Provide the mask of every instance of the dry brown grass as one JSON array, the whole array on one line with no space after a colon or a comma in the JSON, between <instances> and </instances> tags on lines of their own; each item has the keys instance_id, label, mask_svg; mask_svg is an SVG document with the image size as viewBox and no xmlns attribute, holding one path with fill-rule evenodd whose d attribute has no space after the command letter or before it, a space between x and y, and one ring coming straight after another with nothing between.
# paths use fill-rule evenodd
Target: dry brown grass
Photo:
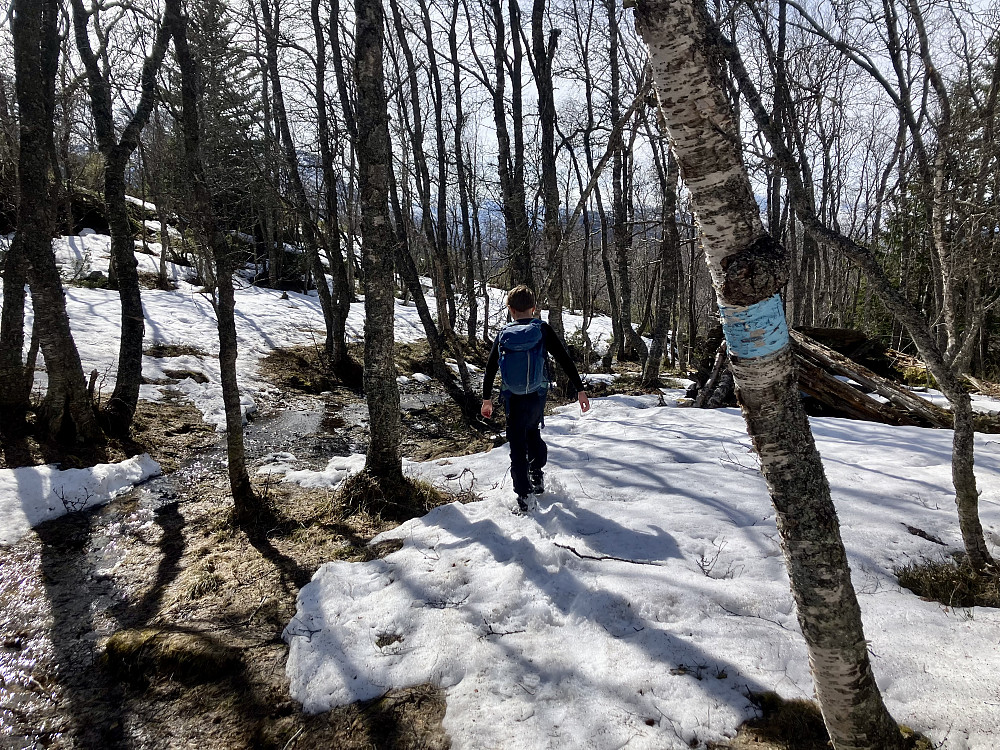
<instances>
[{"instance_id":1,"label":"dry brown grass","mask_svg":"<svg viewBox=\"0 0 1000 750\"><path fill-rule=\"evenodd\" d=\"M832 747L819 707L815 702L798 699L786 700L776 693L768 691L761 693L750 693L748 697L758 712L758 716L744 723L738 730L737 736L728 743L708 743L709 750L828 750ZM912 750L933 750L933 743L907 727L901 726L900 731L908 748Z\"/></svg>"},{"instance_id":2,"label":"dry brown grass","mask_svg":"<svg viewBox=\"0 0 1000 750\"><path fill-rule=\"evenodd\" d=\"M966 562L951 560L944 560L937 562L918 562L894 569L901 586L905 587L924 599L938 602L946 606L964 608L978 606L1000 608L1000 576L995 572L977 572Z\"/></svg>"},{"instance_id":3,"label":"dry brown grass","mask_svg":"<svg viewBox=\"0 0 1000 750\"><path fill-rule=\"evenodd\" d=\"M144 684L153 679L170 679L186 684L197 684L216 681L241 669L240 651L204 633L149 628L119 630L104 643L103 665L122 680Z\"/></svg>"}]
</instances>

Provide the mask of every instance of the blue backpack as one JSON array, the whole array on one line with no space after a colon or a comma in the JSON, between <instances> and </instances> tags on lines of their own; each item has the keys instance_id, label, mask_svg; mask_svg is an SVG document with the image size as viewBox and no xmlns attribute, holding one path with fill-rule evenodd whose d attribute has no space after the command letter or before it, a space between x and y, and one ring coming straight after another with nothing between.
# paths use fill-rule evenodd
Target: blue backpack
<instances>
[{"instance_id":1,"label":"blue backpack","mask_svg":"<svg viewBox=\"0 0 1000 750\"><path fill-rule=\"evenodd\" d=\"M506 325L498 334L499 356L499 365L502 381L502 390L510 393L522 395L547 390L549 383L546 362L546 356L540 319L533 318L527 321L515 321Z\"/></svg>"}]
</instances>

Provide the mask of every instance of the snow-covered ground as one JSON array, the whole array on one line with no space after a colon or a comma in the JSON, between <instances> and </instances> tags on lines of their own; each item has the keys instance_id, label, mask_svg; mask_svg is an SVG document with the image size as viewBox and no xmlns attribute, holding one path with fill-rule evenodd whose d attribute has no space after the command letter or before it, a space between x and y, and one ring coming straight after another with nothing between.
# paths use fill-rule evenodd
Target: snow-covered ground
<instances>
[{"instance_id":1,"label":"snow-covered ground","mask_svg":"<svg viewBox=\"0 0 1000 750\"><path fill-rule=\"evenodd\" d=\"M513 516L506 447L472 456L405 465L407 471L455 489L473 487L483 501L442 507L383 536L403 540L403 548L380 561L327 564L301 593L298 613L285 630L291 651L288 668L295 697L311 712L430 680L447 690L446 726L457 748L678 748L730 736L751 711L745 690L774 690L787 697L812 697L812 686L768 498L738 412L679 409L673 392L662 409L655 398L598 398L587 416L571 405L545 421L550 453L546 493L530 517ZM950 432L828 419L812 419L838 507L879 684L896 719L925 732L947 749L1000 747L1000 613L985 608L954 611L900 590L892 569L911 561L940 559L961 548L950 483ZM177 291L143 291L148 344L191 346L192 353L176 357L144 357L144 374L154 380L185 371L203 374L171 386L143 385L143 398L159 399L165 386L181 391L217 426L222 423L215 320L210 300L186 279L191 269L169 266ZM72 473L47 467L0 471L0 544L14 541L36 522L84 504L93 505L159 470L147 457ZM239 373L247 410L266 386L257 374L258 360L273 348L319 342L322 317L315 297L244 286L237 291ZM119 306L115 291L67 288L68 310L85 368L105 374L102 390L110 393L117 353ZM992 548L1000 544L1000 437L976 436L983 522ZM91 234L54 243L67 275L107 269L110 238ZM309 486L332 486L361 465L361 457L335 458L323 472L303 470L291 454L276 454L265 470ZM396 340L423 338L414 307L397 305ZM353 306L348 328L355 337L363 332L363 305ZM141 271L156 272L158 257L138 253ZM942 539L944 547L908 532L907 525ZM490 299L494 315L503 309L498 291ZM607 332L600 319L593 324L592 338ZM997 401L981 400L977 408L997 410Z\"/></svg>"},{"instance_id":2,"label":"snow-covered ground","mask_svg":"<svg viewBox=\"0 0 1000 750\"><path fill-rule=\"evenodd\" d=\"M100 464L84 469L71 469L61 470L51 465L0 470L0 545L13 543L38 524L71 511L78 511L105 503L134 485L160 473L160 465L146 453L115 464Z\"/></svg>"},{"instance_id":3,"label":"snow-covered ground","mask_svg":"<svg viewBox=\"0 0 1000 750\"><path fill-rule=\"evenodd\" d=\"M167 264L167 276L179 286L176 291L144 290L141 296L146 317L145 345L182 345L201 352L172 357L143 357L143 376L152 381L170 378L166 371L195 373L205 377L187 378L166 388L182 392L221 432L225 424L218 359L218 333L210 297L189 281L196 269ZM236 318L239 349L238 372L245 411L256 409L255 395L269 387L258 376L259 360L275 348L323 343L323 319L318 297L257 287L237 278ZM120 307L117 291L67 286L67 309L85 371L98 370L100 391L111 393L117 362ZM88 232L81 236L61 237L52 243L65 278L83 278L93 271L108 273L111 241L109 236ZM415 306L396 301L395 332L396 342L414 342L425 337ZM160 245L151 241L146 245L152 254L136 252L140 273L158 272ZM347 323L348 337L359 340L363 337L364 319L363 302L353 304ZM611 329L609 319L602 317L590 321L590 335L597 345L606 348ZM496 326L505 312L503 291L490 289L490 317ZM139 397L153 401L163 396L163 385L144 385ZM571 332L582 326L582 316L566 315L566 329ZM28 299L26 326L30 326L32 313ZM45 386L44 372L38 372L39 387Z\"/></svg>"},{"instance_id":4,"label":"snow-covered ground","mask_svg":"<svg viewBox=\"0 0 1000 750\"><path fill-rule=\"evenodd\" d=\"M482 502L447 505L379 537L402 540L404 547L383 559L365 563L328 562L300 593L298 612L285 631L293 696L312 712L429 681L447 691L446 727L456 748L684 748L730 736L752 710L744 692L773 690L788 698L812 698L813 688L769 500L738 411L656 408L656 397L595 399L592 412L582 417L574 405L545 420L550 454L546 492L530 517L514 515L506 446L487 453L406 466L408 471L452 488L474 487ZM989 609L950 609L901 589L892 570L911 561L939 560L961 547L950 480L950 432L831 419L811 420L838 508L878 683L895 718L951 748L993 749L1000 745L1000 612ZM983 522L991 545L1000 544L1000 439L977 435ZM352 462L337 458L325 472L298 471L289 478L312 487L337 482ZM944 547L907 531L909 525L944 540Z\"/></svg>"},{"instance_id":5,"label":"snow-covered ground","mask_svg":"<svg viewBox=\"0 0 1000 750\"><path fill-rule=\"evenodd\" d=\"M140 398L156 402L169 392L185 396L220 432L225 427L215 314L210 297L193 280L195 269L167 263L167 277L178 286L174 291L142 290L146 327L144 346L169 352L168 346L183 346L186 352L170 356L143 356L143 375L151 383L140 387ZM244 413L256 411L258 396L272 389L258 374L260 359L276 348L313 344L323 346L323 319L318 297L257 287L237 277L236 318L239 352L237 365ZM71 478L51 467L0 470L0 544L16 541L34 524L65 511L65 505L53 491L68 492L70 497L85 497L88 506L107 501L126 486L106 489L105 476L108 472L140 482L154 472L152 468L137 476L131 466L84 469ZM66 303L74 337L86 373L98 370L97 394L111 394L116 373L120 322L120 303L117 291L70 285L66 287ZM86 229L78 236L58 237L52 245L65 280L83 279L95 271L108 274L111 238ZM425 337L415 306L396 301L395 334L397 342L414 342ZM136 242L139 273L157 274L161 244ZM364 305L360 302L353 305L347 322L348 337L361 340L364 328ZM505 313L503 291L490 288L490 321L496 327ZM591 337L607 346L611 328L608 318L591 320ZM30 332L33 316L30 294L26 302L26 329ZM569 315L565 321L569 331L581 325L583 318ZM47 380L43 369L36 371L36 387L43 390ZM429 379L424 373L404 373L400 378ZM48 487L46 478L52 471L58 486ZM159 222L147 221L149 229L159 231ZM12 236L0 237L0 244L10 243ZM22 491L2 491L7 488L36 488Z\"/></svg>"},{"instance_id":6,"label":"snow-covered ground","mask_svg":"<svg viewBox=\"0 0 1000 750\"><path fill-rule=\"evenodd\" d=\"M152 381L170 378L169 372L190 372L204 377L187 377L173 385L143 385L139 397L150 400L161 398L166 387L185 394L202 413L207 421L223 431L225 422L218 357L218 334L211 299L200 287L189 282L196 270L167 264L168 277L179 286L175 291L143 290L142 298L146 319L145 345L184 346L198 352L171 357L143 356L143 376ZM318 297L288 292L282 300L284 292L253 286L237 277L236 320L239 351L237 366L245 411L256 409L256 395L268 386L258 376L259 359L276 348L313 344L323 345L323 319ZM106 377L102 383L104 392L112 390L116 365L120 306L117 291L67 287L67 306L75 338L87 373L94 369ZM53 244L65 274L79 270L76 275L83 276L93 270L108 272L111 237L94 233L78 237L62 237ZM413 342L424 336L415 308L397 304L396 340ZM153 255L136 253L140 272L156 273L159 265L159 243L147 243ZM359 338L363 335L363 303L353 304L347 325L348 336Z\"/></svg>"}]
</instances>

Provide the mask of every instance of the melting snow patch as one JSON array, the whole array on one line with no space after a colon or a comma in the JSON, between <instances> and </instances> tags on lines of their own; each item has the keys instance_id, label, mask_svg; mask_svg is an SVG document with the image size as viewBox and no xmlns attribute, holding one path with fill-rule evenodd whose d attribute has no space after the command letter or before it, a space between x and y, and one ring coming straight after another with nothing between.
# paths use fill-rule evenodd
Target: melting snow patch
<instances>
[{"instance_id":1,"label":"melting snow patch","mask_svg":"<svg viewBox=\"0 0 1000 750\"><path fill-rule=\"evenodd\" d=\"M288 471L285 475L284 481L295 483L307 488L335 488L351 474L362 470L365 465L365 457L362 453L344 457L336 457L330 460L326 467L322 471L304 470Z\"/></svg>"},{"instance_id":2,"label":"melting snow patch","mask_svg":"<svg viewBox=\"0 0 1000 750\"><path fill-rule=\"evenodd\" d=\"M44 521L75 511L102 505L134 485L160 473L160 465L146 453L118 463L97 465L83 469L59 470L57 466L51 465L0 470L0 544L9 544L17 541L33 527Z\"/></svg>"}]
</instances>

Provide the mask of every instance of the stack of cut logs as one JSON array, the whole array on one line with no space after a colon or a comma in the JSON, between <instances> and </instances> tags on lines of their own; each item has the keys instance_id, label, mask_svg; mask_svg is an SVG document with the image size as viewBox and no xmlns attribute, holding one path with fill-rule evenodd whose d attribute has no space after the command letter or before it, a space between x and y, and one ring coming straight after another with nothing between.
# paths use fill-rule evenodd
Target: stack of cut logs
<instances>
[{"instance_id":1,"label":"stack of cut logs","mask_svg":"<svg viewBox=\"0 0 1000 750\"><path fill-rule=\"evenodd\" d=\"M913 390L879 374L800 331L791 331L792 344L797 366L799 387L804 394L822 405L822 414L842 416L894 425L913 425L929 427L951 427L952 412L923 398ZM712 408L733 404L734 388L724 341L719 348L707 379L691 394L697 407ZM978 414L976 428L980 432L1000 433L1000 415ZM861 347L851 347L859 353L868 346L863 342ZM832 332L813 330L817 334L837 334Z\"/></svg>"}]
</instances>

